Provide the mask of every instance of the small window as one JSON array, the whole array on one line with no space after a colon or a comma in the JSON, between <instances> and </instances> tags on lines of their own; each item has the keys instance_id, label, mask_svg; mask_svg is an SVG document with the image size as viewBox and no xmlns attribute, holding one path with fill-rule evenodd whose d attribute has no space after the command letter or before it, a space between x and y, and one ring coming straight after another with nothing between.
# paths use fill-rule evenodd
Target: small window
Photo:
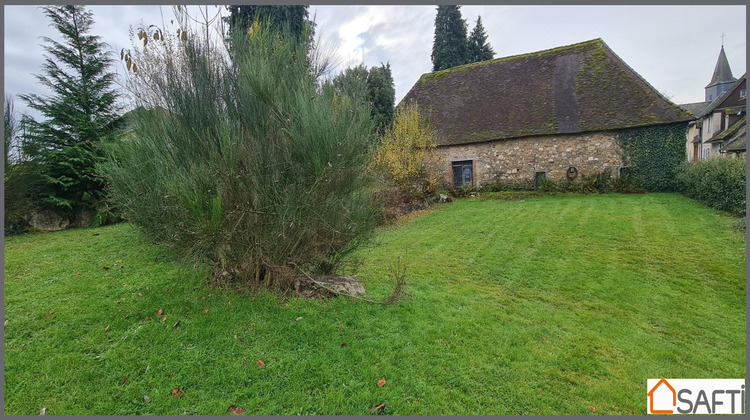
<instances>
[{"instance_id":1,"label":"small window","mask_svg":"<svg viewBox=\"0 0 750 420\"><path fill-rule=\"evenodd\" d=\"M740 98L745 98L746 96L746 89L742 88L741 90L740 88Z\"/></svg>"},{"instance_id":2,"label":"small window","mask_svg":"<svg viewBox=\"0 0 750 420\"><path fill-rule=\"evenodd\" d=\"M534 179L534 185L538 185L540 180L542 179L546 179L547 175L547 173L545 172L535 172Z\"/></svg>"},{"instance_id":3,"label":"small window","mask_svg":"<svg viewBox=\"0 0 750 420\"><path fill-rule=\"evenodd\" d=\"M473 186L473 161L469 160L465 161L456 161L452 163L454 187L455 189L459 189L466 186Z\"/></svg>"}]
</instances>

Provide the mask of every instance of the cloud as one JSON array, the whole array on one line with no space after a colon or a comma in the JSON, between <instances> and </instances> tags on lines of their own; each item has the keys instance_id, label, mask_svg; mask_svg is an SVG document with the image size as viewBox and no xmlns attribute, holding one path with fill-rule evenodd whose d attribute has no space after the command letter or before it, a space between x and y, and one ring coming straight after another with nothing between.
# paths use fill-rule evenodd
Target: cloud
<instances>
[{"instance_id":1,"label":"cloud","mask_svg":"<svg viewBox=\"0 0 750 420\"><path fill-rule=\"evenodd\" d=\"M497 57L527 53L597 38L601 38L627 63L655 87L669 94L676 103L696 102L703 100L703 88L711 78L721 44L720 33L726 33L725 49L736 78L745 72L746 52L746 6L465 6L461 9L470 31L480 14ZM326 47L335 47L339 71L363 61L368 67L390 62L395 82L397 101L403 97L423 73L429 72L432 66L430 57L434 32L435 6L310 6L310 13L316 17L316 31ZM40 72L43 56L39 35L56 37L55 29L48 27L48 20L36 6L5 6L5 89L13 93L44 93L31 74ZM103 38L119 56L119 49L130 47L129 25L162 24L162 12L167 26L172 18L171 7L147 6L91 6L95 19L94 32ZM200 18L196 6L191 6L192 15ZM209 15L219 10L209 5Z\"/></svg>"}]
</instances>

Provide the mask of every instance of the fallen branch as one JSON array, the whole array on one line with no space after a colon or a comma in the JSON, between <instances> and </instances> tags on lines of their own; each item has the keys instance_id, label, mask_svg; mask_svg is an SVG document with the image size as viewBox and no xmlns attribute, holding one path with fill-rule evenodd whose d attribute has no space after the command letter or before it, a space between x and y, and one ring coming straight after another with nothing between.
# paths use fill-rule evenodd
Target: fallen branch
<instances>
[{"instance_id":1,"label":"fallen branch","mask_svg":"<svg viewBox=\"0 0 750 420\"><path fill-rule=\"evenodd\" d=\"M342 293L331 288L319 281L318 281L302 269L296 264L292 262L291 264L314 284L317 286L330 292L337 296L345 296L371 304L388 305L396 302L404 297L403 288L405 276L405 267L401 270L400 261L400 257L396 275L396 284L390 295L380 301L375 301L346 293Z\"/></svg>"}]
</instances>

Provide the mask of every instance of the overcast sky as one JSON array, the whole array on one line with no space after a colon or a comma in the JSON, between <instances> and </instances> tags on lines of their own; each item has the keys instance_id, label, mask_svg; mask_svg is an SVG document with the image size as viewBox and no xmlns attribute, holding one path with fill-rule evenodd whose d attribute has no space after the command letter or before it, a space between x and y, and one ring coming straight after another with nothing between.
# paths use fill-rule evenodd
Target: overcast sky
<instances>
[{"instance_id":1,"label":"overcast sky","mask_svg":"<svg viewBox=\"0 0 750 420\"><path fill-rule=\"evenodd\" d=\"M710 81L724 37L724 47L734 76L739 78L746 70L746 6L464 6L461 10L471 29L480 14L497 58L536 51L601 38L627 63L650 83L676 103L700 102L704 100L704 87ZM316 18L317 32L326 46L335 48L339 69L362 62L369 66L390 62L395 82L397 103L421 76L432 69L430 57L434 32L435 6L310 6L310 14ZM32 75L40 72L43 55L40 36L59 37L40 10L34 6L5 6L4 26L5 66L4 84L6 94L45 93ZM95 20L93 33L101 36L119 56L120 49L130 47L129 27L142 24L162 24L162 14L167 23L172 17L171 6L91 6ZM209 15L221 10L209 5ZM22 111L26 108L17 99L16 108ZM197 9L193 8L193 14L198 17Z\"/></svg>"}]
</instances>

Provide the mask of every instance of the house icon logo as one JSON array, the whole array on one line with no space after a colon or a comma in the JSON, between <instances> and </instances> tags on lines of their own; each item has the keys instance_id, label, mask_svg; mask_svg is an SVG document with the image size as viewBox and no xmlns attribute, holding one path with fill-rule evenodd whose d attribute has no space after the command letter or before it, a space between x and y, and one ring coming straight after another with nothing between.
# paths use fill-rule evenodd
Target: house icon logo
<instances>
[{"instance_id":1,"label":"house icon logo","mask_svg":"<svg viewBox=\"0 0 750 420\"><path fill-rule=\"evenodd\" d=\"M668 396L671 392L672 407L676 407L677 403L677 391L671 386L667 380L662 378L658 381L654 387L650 389L647 395L649 399L649 410L651 414L673 414L673 408L665 409L663 408L655 409L654 405L654 401L658 392L660 396L659 400L664 402L664 396Z\"/></svg>"}]
</instances>

